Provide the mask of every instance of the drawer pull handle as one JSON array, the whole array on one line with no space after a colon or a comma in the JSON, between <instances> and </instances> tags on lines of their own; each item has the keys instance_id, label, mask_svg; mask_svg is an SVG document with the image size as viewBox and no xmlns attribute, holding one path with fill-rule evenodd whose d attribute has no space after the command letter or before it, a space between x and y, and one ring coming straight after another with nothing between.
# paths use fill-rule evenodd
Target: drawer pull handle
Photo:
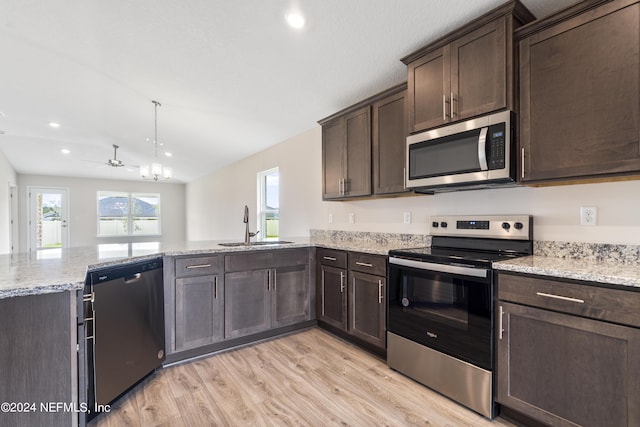
<instances>
[{"instance_id":1,"label":"drawer pull handle","mask_svg":"<svg viewBox=\"0 0 640 427\"><path fill-rule=\"evenodd\" d=\"M540 292L536 292L537 295L540 296L567 301L579 303L583 304L585 301L581 299L563 296L551 294Z\"/></svg>"},{"instance_id":2,"label":"drawer pull handle","mask_svg":"<svg viewBox=\"0 0 640 427\"><path fill-rule=\"evenodd\" d=\"M366 267L373 267L373 264L370 263L356 262L356 265Z\"/></svg>"},{"instance_id":3,"label":"drawer pull handle","mask_svg":"<svg viewBox=\"0 0 640 427\"><path fill-rule=\"evenodd\" d=\"M323 259L331 261L336 261L337 259L338 258L327 256L323 256Z\"/></svg>"},{"instance_id":4,"label":"drawer pull handle","mask_svg":"<svg viewBox=\"0 0 640 427\"><path fill-rule=\"evenodd\" d=\"M211 264L200 264L196 265L190 265L186 266L187 269L191 269L206 268L211 267Z\"/></svg>"}]
</instances>

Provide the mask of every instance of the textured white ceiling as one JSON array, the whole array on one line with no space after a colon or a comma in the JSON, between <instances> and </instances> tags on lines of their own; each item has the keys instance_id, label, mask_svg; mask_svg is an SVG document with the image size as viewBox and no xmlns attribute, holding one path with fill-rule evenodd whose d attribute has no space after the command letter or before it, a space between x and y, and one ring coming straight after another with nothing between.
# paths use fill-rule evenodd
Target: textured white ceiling
<instances>
[{"instance_id":1,"label":"textured white ceiling","mask_svg":"<svg viewBox=\"0 0 640 427\"><path fill-rule=\"evenodd\" d=\"M406 79L406 69L399 59L500 4L501 0L210 0L79 0L3 0L0 16L0 113L0 148L18 173L127 179L137 179L137 168L112 168L85 160L105 161L113 156L112 144L119 144L118 158L130 166L151 162L153 155L153 111L152 99L163 103L158 110L158 139L164 145L158 155L170 150L174 157L160 160L173 167L176 181L187 182L314 127L318 120ZM570 4L576 0L522 0L539 18ZM304 13L308 25L300 31L287 27L283 15L293 8ZM53 120L63 126L55 130L47 125ZM67 155L60 154L62 147L72 151Z\"/></svg>"}]
</instances>

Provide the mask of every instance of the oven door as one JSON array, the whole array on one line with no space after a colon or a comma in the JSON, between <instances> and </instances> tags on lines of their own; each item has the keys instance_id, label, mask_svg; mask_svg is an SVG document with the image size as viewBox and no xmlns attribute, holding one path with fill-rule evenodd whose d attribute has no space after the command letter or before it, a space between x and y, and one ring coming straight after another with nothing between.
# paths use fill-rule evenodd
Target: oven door
<instances>
[{"instance_id":1,"label":"oven door","mask_svg":"<svg viewBox=\"0 0 640 427\"><path fill-rule=\"evenodd\" d=\"M492 270L467 266L432 263L402 258L390 257L389 265L388 330L396 334L487 370L492 370L491 356L492 342Z\"/></svg>"}]
</instances>

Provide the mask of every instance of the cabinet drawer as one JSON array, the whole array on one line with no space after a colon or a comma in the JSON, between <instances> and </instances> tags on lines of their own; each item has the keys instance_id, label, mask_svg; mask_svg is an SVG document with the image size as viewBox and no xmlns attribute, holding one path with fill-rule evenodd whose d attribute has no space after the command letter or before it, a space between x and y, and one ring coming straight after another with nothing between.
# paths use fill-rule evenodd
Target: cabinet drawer
<instances>
[{"instance_id":1,"label":"cabinet drawer","mask_svg":"<svg viewBox=\"0 0 640 427\"><path fill-rule=\"evenodd\" d=\"M598 287L590 285L589 282L577 283L544 278L523 276L499 273L498 278L498 299L506 301L510 301L537 307L633 326L640 327L640 292Z\"/></svg>"},{"instance_id":2,"label":"cabinet drawer","mask_svg":"<svg viewBox=\"0 0 640 427\"><path fill-rule=\"evenodd\" d=\"M333 267L347 269L347 253L343 251L322 248L318 248L316 253L318 262L323 265L328 265Z\"/></svg>"},{"instance_id":3,"label":"cabinet drawer","mask_svg":"<svg viewBox=\"0 0 640 427\"><path fill-rule=\"evenodd\" d=\"M355 252L349 252L349 270L356 271L381 276L386 276L386 257Z\"/></svg>"},{"instance_id":4,"label":"cabinet drawer","mask_svg":"<svg viewBox=\"0 0 640 427\"><path fill-rule=\"evenodd\" d=\"M187 277L209 275L218 273L219 267L219 256L203 256L201 257L177 258L175 261L176 277Z\"/></svg>"}]
</instances>

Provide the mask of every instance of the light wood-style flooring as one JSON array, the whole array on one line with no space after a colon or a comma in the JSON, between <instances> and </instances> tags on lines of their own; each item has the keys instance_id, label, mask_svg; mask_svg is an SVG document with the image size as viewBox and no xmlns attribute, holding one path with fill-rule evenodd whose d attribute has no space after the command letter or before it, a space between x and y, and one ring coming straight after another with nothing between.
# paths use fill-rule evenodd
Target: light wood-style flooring
<instances>
[{"instance_id":1,"label":"light wood-style flooring","mask_svg":"<svg viewBox=\"0 0 640 427\"><path fill-rule=\"evenodd\" d=\"M161 369L133 389L116 404L110 413L100 415L90 423L90 427L127 426L359 426L512 426L500 418L490 421L388 368L384 361L318 328L314 328L176 366Z\"/></svg>"}]
</instances>

